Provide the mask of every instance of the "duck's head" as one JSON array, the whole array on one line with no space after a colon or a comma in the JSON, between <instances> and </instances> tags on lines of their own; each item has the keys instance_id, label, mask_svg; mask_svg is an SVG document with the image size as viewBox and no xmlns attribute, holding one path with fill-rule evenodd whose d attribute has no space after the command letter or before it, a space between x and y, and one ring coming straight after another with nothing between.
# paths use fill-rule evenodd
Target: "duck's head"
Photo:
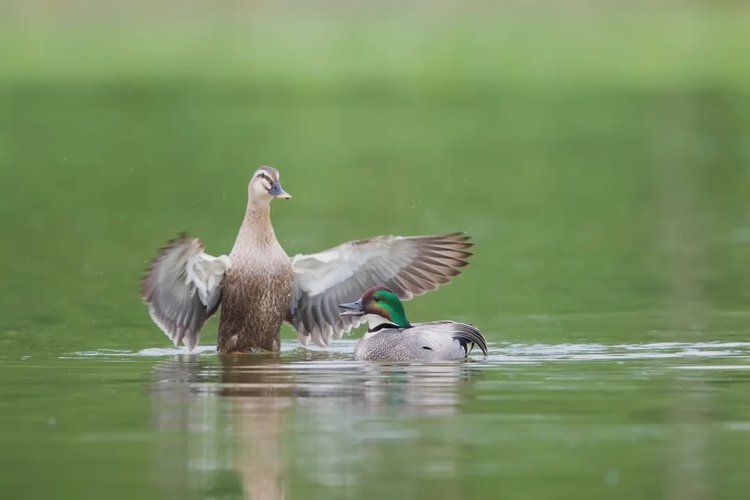
<instances>
[{"instance_id":1,"label":"duck's head","mask_svg":"<svg viewBox=\"0 0 750 500\"><path fill-rule=\"evenodd\" d=\"M397 294L388 288L383 286L379 286L370 289L364 293L360 299L355 302L342 304L337 307L343 309L339 316L367 316L367 320L371 327L386 321L396 325L401 328L409 328L411 325L407 319L403 305Z\"/></svg>"},{"instance_id":2,"label":"duck's head","mask_svg":"<svg viewBox=\"0 0 750 500\"><path fill-rule=\"evenodd\" d=\"M291 195L284 191L280 182L280 174L278 170L269 166L261 166L254 174L248 186L248 193L251 203L268 204L275 198L290 199Z\"/></svg>"}]
</instances>

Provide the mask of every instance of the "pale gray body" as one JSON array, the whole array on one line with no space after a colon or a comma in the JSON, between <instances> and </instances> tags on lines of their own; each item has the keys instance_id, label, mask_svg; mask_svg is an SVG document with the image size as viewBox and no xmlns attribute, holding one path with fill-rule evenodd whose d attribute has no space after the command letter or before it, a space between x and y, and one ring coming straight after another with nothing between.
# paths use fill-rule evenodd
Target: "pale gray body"
<instances>
[{"instance_id":1,"label":"pale gray body","mask_svg":"<svg viewBox=\"0 0 750 500\"><path fill-rule=\"evenodd\" d=\"M471 325L449 321L438 321L428 323L416 324L409 328L402 329L395 326L382 328L376 331L366 333L356 346L354 354L355 359L366 361L447 361L463 359L469 354L474 346L478 345L486 356L487 350L486 341L478 329Z\"/></svg>"}]
</instances>

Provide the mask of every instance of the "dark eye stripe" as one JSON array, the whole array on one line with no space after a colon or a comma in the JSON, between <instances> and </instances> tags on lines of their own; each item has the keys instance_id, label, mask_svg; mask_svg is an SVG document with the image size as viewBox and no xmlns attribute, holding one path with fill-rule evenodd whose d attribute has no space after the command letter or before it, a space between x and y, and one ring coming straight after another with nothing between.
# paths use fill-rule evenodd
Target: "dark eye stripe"
<instances>
[{"instance_id":1,"label":"dark eye stripe","mask_svg":"<svg viewBox=\"0 0 750 500\"><path fill-rule=\"evenodd\" d=\"M266 180L273 185L274 183L273 179L266 174L262 172L257 176Z\"/></svg>"},{"instance_id":2,"label":"dark eye stripe","mask_svg":"<svg viewBox=\"0 0 750 500\"><path fill-rule=\"evenodd\" d=\"M268 182L268 186L264 185L264 189L265 189L270 192L274 184L274 182L272 178L265 173L261 172L257 174L257 177L264 180Z\"/></svg>"}]
</instances>

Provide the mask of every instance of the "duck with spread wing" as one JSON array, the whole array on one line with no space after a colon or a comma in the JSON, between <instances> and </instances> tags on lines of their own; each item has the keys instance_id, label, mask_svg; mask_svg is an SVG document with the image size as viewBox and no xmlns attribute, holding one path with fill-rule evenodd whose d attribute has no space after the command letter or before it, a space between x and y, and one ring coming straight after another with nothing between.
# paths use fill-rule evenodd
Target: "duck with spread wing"
<instances>
[{"instance_id":1,"label":"duck with spread wing","mask_svg":"<svg viewBox=\"0 0 750 500\"><path fill-rule=\"evenodd\" d=\"M338 305L356 300L367 290L378 285L386 286L403 300L434 290L461 273L459 269L466 266L472 244L467 236L460 233L417 237L383 236L347 243L319 253L289 258L277 240L270 219L271 200L292 198L281 186L279 171L265 165L257 170L249 183L247 211L230 254L216 257L206 254L202 240L183 235L169 242L154 259L141 283L141 295L153 320L178 347L181 343L191 350L198 344L200 331L206 321L221 307L218 338L218 352L280 351L280 327L285 320L296 329L300 342L306 345L309 340L322 347L328 346L333 337L339 338L364 320L360 316L339 316Z\"/></svg>"}]
</instances>

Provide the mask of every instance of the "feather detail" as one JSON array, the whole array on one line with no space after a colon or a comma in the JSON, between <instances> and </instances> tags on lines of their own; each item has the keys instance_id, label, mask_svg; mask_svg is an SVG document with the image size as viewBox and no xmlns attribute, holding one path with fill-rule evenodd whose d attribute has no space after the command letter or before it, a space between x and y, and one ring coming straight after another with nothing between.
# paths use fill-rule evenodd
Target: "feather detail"
<instances>
[{"instance_id":1,"label":"feather detail","mask_svg":"<svg viewBox=\"0 0 750 500\"><path fill-rule=\"evenodd\" d=\"M213 257L203 252L204 246L202 240L191 238L185 233L167 243L152 262L141 282L141 297L148 306L151 318L178 347L182 343L191 351L198 343L200 330L205 322L215 313L221 300L222 291L221 283L225 275L231 268L231 262L228 256Z\"/></svg>"},{"instance_id":2,"label":"feather detail","mask_svg":"<svg viewBox=\"0 0 750 500\"><path fill-rule=\"evenodd\" d=\"M295 277L293 302L288 319L297 331L300 340L310 338L320 346L327 347L333 337L340 337L363 322L359 317L338 317L337 304L355 301L368 289L374 286L383 285L391 289L404 301L436 289L441 285L449 282L461 273L460 269L468 264L467 260L472 254L467 250L473 246L469 237L461 232L443 235L411 237L383 236L370 239L350 242L319 253L308 255L296 255L292 260Z\"/></svg>"}]
</instances>

